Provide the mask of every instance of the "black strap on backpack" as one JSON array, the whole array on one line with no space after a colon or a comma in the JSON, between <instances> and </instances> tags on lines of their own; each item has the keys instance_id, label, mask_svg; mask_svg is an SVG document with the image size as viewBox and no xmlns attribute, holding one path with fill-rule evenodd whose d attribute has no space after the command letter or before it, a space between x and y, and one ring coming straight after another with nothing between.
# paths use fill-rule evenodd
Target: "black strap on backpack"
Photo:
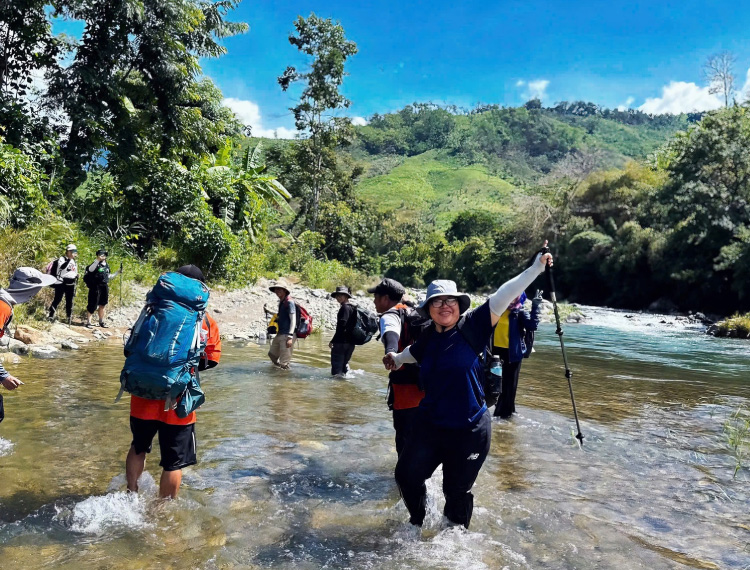
<instances>
[{"instance_id":1,"label":"black strap on backpack","mask_svg":"<svg viewBox=\"0 0 750 570\"><path fill-rule=\"evenodd\" d=\"M471 338L463 329L467 321L465 313L459 320L456 326L459 332L469 345L470 345L480 361L483 378L481 378L482 387L485 393L485 403L488 390L492 387L487 384L491 381L491 375L489 372L489 367L492 360L492 336L491 334L483 345L478 346L476 341Z\"/></svg>"}]
</instances>

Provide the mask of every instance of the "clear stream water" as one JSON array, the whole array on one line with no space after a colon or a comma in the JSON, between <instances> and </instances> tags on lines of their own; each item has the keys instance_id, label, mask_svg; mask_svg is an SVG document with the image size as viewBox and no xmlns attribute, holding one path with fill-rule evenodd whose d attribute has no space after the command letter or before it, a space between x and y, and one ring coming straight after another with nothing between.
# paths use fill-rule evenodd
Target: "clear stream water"
<instances>
[{"instance_id":1,"label":"clear stream water","mask_svg":"<svg viewBox=\"0 0 750 570\"><path fill-rule=\"evenodd\" d=\"M27 385L13 393L5 392L6 420L0 427L0 569L206 568L583 569L750 568L750 522L748 518L750 460L735 473L737 460L723 428L734 412L750 403L750 342L709 338L694 331L673 330L653 317L625 318L622 313L596 312L593 324L567 325L565 334L585 441L581 450L573 439L574 424L556 336L548 324L539 332L536 353L524 363L514 420L495 424L491 452L474 488L476 509L470 530L447 528L443 522L439 470L429 483L429 515L421 537L411 532L391 474L396 460L378 343L357 349L350 379L329 379L326 338L310 338L300 345L292 372L275 371L265 359L266 346L225 344L222 365L203 377L208 399L197 420L199 464L186 470L180 499L168 503L155 500L159 447L149 458L140 496L124 494L124 458L130 442L127 400L113 404L122 357L117 346L95 346L55 361L28 360L13 370Z\"/></svg>"}]
</instances>

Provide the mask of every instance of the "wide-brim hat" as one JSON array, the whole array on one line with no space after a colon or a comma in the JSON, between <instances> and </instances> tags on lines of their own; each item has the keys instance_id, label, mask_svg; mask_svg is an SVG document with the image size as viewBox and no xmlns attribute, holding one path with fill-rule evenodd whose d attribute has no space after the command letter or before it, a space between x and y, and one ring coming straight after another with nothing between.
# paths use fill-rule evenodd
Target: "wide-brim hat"
<instances>
[{"instance_id":1,"label":"wide-brim hat","mask_svg":"<svg viewBox=\"0 0 750 570\"><path fill-rule=\"evenodd\" d=\"M282 282L272 282L270 286L268 287L270 291L275 293L275 289L280 289L284 290L287 294L287 295L291 293L291 292L288 286Z\"/></svg>"},{"instance_id":2,"label":"wide-brim hat","mask_svg":"<svg viewBox=\"0 0 750 570\"><path fill-rule=\"evenodd\" d=\"M14 299L17 304L24 303L37 294L44 287L58 283L58 279L54 276L43 273L36 269L28 267L21 267L16 270L11 278L9 286L6 290L9 295Z\"/></svg>"},{"instance_id":3,"label":"wide-brim hat","mask_svg":"<svg viewBox=\"0 0 750 570\"><path fill-rule=\"evenodd\" d=\"M465 312L471 307L471 300L469 295L465 293L461 293L457 291L457 287L455 282L451 280L435 280L428 285L426 297L422 303L416 309L423 318L431 318L429 312L429 303L432 298L446 296L458 298L459 310L459 315Z\"/></svg>"},{"instance_id":4,"label":"wide-brim hat","mask_svg":"<svg viewBox=\"0 0 750 570\"><path fill-rule=\"evenodd\" d=\"M330 296L335 299L337 295L341 294L345 295L349 298L353 298L348 287L346 286L337 286L335 291L330 293Z\"/></svg>"}]
</instances>

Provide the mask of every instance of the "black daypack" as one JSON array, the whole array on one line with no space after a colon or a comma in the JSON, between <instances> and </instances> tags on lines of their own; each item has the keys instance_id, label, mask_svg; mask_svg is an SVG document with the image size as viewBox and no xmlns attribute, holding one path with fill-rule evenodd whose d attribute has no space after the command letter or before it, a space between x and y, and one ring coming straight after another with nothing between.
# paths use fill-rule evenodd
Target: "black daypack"
<instances>
[{"instance_id":1,"label":"black daypack","mask_svg":"<svg viewBox=\"0 0 750 570\"><path fill-rule=\"evenodd\" d=\"M399 342L399 349L402 350L416 342L424 332L428 330L432 324L432 320L424 317L414 308L398 308L398 313L401 320L402 326Z\"/></svg>"},{"instance_id":2,"label":"black daypack","mask_svg":"<svg viewBox=\"0 0 750 570\"><path fill-rule=\"evenodd\" d=\"M375 334L379 329L379 319L375 314L356 305L353 305L355 309L355 313L354 317L355 321L351 333L351 337L355 345L363 345L370 341Z\"/></svg>"},{"instance_id":3,"label":"black daypack","mask_svg":"<svg viewBox=\"0 0 750 570\"><path fill-rule=\"evenodd\" d=\"M492 334L488 337L484 345L478 346L476 342L471 339L469 335L463 332L463 328L466 323L466 315L463 315L459 320L456 326L459 332L477 355L480 361L482 375L481 382L485 403L490 406L495 404L499 396L496 392L497 388L495 384L493 376L490 372L490 368L492 361L492 349L494 329ZM490 400L488 403L488 396Z\"/></svg>"}]
</instances>

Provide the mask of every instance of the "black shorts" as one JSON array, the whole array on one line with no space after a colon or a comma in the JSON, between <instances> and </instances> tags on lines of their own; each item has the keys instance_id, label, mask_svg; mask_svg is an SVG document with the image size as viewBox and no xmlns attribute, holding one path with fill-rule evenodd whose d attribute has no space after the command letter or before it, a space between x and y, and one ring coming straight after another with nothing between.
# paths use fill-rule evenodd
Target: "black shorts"
<instances>
[{"instance_id":1,"label":"black shorts","mask_svg":"<svg viewBox=\"0 0 750 570\"><path fill-rule=\"evenodd\" d=\"M158 432L161 457L160 466L166 471L175 471L197 463L195 433L195 424L183 425L172 425L156 420L144 420L130 416L131 431L133 435L132 445L138 454L151 452L153 438Z\"/></svg>"},{"instance_id":2,"label":"black shorts","mask_svg":"<svg viewBox=\"0 0 750 570\"><path fill-rule=\"evenodd\" d=\"M93 314L99 306L106 306L108 303L108 297L109 289L108 284L98 284L93 286L89 289L87 307L87 312Z\"/></svg>"}]
</instances>

